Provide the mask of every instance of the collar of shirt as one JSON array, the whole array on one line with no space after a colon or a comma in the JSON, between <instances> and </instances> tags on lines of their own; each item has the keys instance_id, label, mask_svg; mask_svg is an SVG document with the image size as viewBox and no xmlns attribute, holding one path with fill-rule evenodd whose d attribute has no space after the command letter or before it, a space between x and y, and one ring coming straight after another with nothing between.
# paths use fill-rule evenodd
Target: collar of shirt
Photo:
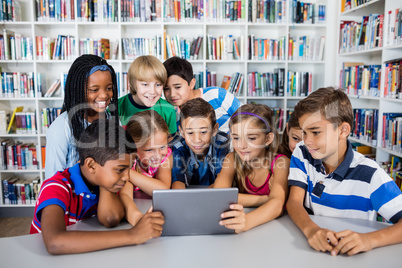
<instances>
[{"instance_id":1,"label":"collar of shirt","mask_svg":"<svg viewBox=\"0 0 402 268\"><path fill-rule=\"evenodd\" d=\"M74 184L75 192L78 195L82 195L87 197L88 198L92 199L96 199L98 195L91 193L91 192L88 187L83 180L79 164L79 162L72 167L69 168L70 178Z\"/></svg>"},{"instance_id":2,"label":"collar of shirt","mask_svg":"<svg viewBox=\"0 0 402 268\"><path fill-rule=\"evenodd\" d=\"M342 180L346 175L349 169L354 157L354 153L350 142L348 139L347 144L347 148L344 159L338 167L334 170L333 174L334 176L338 176L339 180Z\"/></svg>"},{"instance_id":3,"label":"collar of shirt","mask_svg":"<svg viewBox=\"0 0 402 268\"><path fill-rule=\"evenodd\" d=\"M198 168L198 159L196 155L194 153L188 146L185 142L184 137L182 141L185 146L188 147L188 148L190 152L190 166L194 166ZM216 143L215 142L215 137L212 137L211 142L209 146L208 152L204 159L204 161L206 161L209 163L213 157L213 148L212 144Z\"/></svg>"}]
</instances>

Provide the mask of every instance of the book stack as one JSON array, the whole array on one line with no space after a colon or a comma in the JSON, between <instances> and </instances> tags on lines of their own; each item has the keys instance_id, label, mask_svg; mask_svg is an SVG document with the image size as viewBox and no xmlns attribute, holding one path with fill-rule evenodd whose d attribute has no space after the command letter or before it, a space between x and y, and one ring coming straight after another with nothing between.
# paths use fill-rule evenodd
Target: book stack
<instances>
[{"instance_id":1,"label":"book stack","mask_svg":"<svg viewBox=\"0 0 402 268\"><path fill-rule=\"evenodd\" d=\"M351 133L352 137L371 144L373 146L377 146L378 118L379 114L377 109L353 109L354 118L354 122Z\"/></svg>"},{"instance_id":2,"label":"book stack","mask_svg":"<svg viewBox=\"0 0 402 268\"><path fill-rule=\"evenodd\" d=\"M121 22L146 22L157 21L157 22L161 21L161 1L157 0L147 0L149 1L141 0L121 0ZM165 1L168 2L170 1Z\"/></svg>"},{"instance_id":3,"label":"book stack","mask_svg":"<svg viewBox=\"0 0 402 268\"><path fill-rule=\"evenodd\" d=\"M310 72L302 72L298 71L292 72L294 71L288 71L287 97L288 96L295 97L305 97L311 93L312 91L312 73Z\"/></svg>"},{"instance_id":4,"label":"book stack","mask_svg":"<svg viewBox=\"0 0 402 268\"><path fill-rule=\"evenodd\" d=\"M202 21L204 17L204 9L207 11L209 10L206 7L204 8L204 1L198 0L188 0L184 1L176 0L171 0L167 1L164 1L164 22L189 22ZM206 1L207 6L209 2L214 2L212 1ZM158 9L158 7L155 8Z\"/></svg>"},{"instance_id":5,"label":"book stack","mask_svg":"<svg viewBox=\"0 0 402 268\"><path fill-rule=\"evenodd\" d=\"M266 1L258 0L248 1L248 22L257 23L281 23L286 22L286 16L287 0L270 0Z\"/></svg>"},{"instance_id":6,"label":"book stack","mask_svg":"<svg viewBox=\"0 0 402 268\"><path fill-rule=\"evenodd\" d=\"M285 60L285 50L286 40L285 36L281 37L277 39L263 38L257 38L253 35L248 35L248 44L247 48L248 54L248 60Z\"/></svg>"},{"instance_id":7,"label":"book stack","mask_svg":"<svg viewBox=\"0 0 402 268\"><path fill-rule=\"evenodd\" d=\"M340 72L340 87L346 89L346 93L351 95L379 97L379 82L381 70L381 65L365 65L360 62L344 62L342 69Z\"/></svg>"},{"instance_id":8,"label":"book stack","mask_svg":"<svg viewBox=\"0 0 402 268\"><path fill-rule=\"evenodd\" d=\"M99 56L107 60L112 58L111 57L111 50L110 52L111 43L109 39L103 38L81 38L79 44L79 49L80 55L87 54L91 54ZM115 46L120 42L116 41ZM115 51L116 49L112 50Z\"/></svg>"},{"instance_id":9,"label":"book stack","mask_svg":"<svg viewBox=\"0 0 402 268\"><path fill-rule=\"evenodd\" d=\"M40 187L40 181L39 177L32 180L29 180L16 177L11 177L2 181L2 186L3 190L2 194L3 198L3 204L10 205L8 204L14 205L35 204L37 198L39 193Z\"/></svg>"},{"instance_id":10,"label":"book stack","mask_svg":"<svg viewBox=\"0 0 402 268\"><path fill-rule=\"evenodd\" d=\"M209 60L239 60L243 59L244 43L244 37L242 36L235 38L231 35L225 35L217 37L213 37L212 35L207 35L207 54Z\"/></svg>"},{"instance_id":11,"label":"book stack","mask_svg":"<svg viewBox=\"0 0 402 268\"><path fill-rule=\"evenodd\" d=\"M222 80L221 87L224 88L236 96L238 96L241 91L242 87L243 87L244 79L242 74L238 72L235 73L231 75L233 76L224 76Z\"/></svg>"},{"instance_id":12,"label":"book stack","mask_svg":"<svg viewBox=\"0 0 402 268\"><path fill-rule=\"evenodd\" d=\"M82 0L78 0L76 4L77 6L77 20L83 22L118 22L118 0L100 0L94 1ZM72 1L74 0L69 0Z\"/></svg>"},{"instance_id":13,"label":"book stack","mask_svg":"<svg viewBox=\"0 0 402 268\"><path fill-rule=\"evenodd\" d=\"M167 58L175 56L180 57L187 60L197 60L199 55L202 43L203 38L202 36L194 37L192 40L188 38L184 38L177 35L170 37L168 34L166 37L166 44Z\"/></svg>"},{"instance_id":14,"label":"book stack","mask_svg":"<svg viewBox=\"0 0 402 268\"><path fill-rule=\"evenodd\" d=\"M382 147L393 151L398 153L402 153L402 113L383 113L383 124L382 143Z\"/></svg>"},{"instance_id":15,"label":"book stack","mask_svg":"<svg viewBox=\"0 0 402 268\"><path fill-rule=\"evenodd\" d=\"M379 47L383 47L383 36L384 14L371 14L368 16L363 16L361 22L355 21L341 21L340 26L340 36L339 53L343 53L360 51L364 50L373 49Z\"/></svg>"},{"instance_id":16,"label":"book stack","mask_svg":"<svg viewBox=\"0 0 402 268\"><path fill-rule=\"evenodd\" d=\"M324 58L325 36L300 36L296 38L292 37L289 38L289 42L288 59L298 61L322 61Z\"/></svg>"},{"instance_id":17,"label":"book stack","mask_svg":"<svg viewBox=\"0 0 402 268\"><path fill-rule=\"evenodd\" d=\"M388 20L387 37L386 44L387 46L391 46L398 45L402 43L402 7L394 10L389 10L388 13Z\"/></svg>"},{"instance_id":18,"label":"book stack","mask_svg":"<svg viewBox=\"0 0 402 268\"><path fill-rule=\"evenodd\" d=\"M15 114L16 130L16 134L29 134L33 135L38 133L37 132L36 115L35 112L16 112Z\"/></svg>"},{"instance_id":19,"label":"book stack","mask_svg":"<svg viewBox=\"0 0 402 268\"><path fill-rule=\"evenodd\" d=\"M19 141L15 142L12 140L4 140L1 142L0 153L0 165L1 169L6 170L38 170L37 150L37 146L33 144L28 144L20 142Z\"/></svg>"},{"instance_id":20,"label":"book stack","mask_svg":"<svg viewBox=\"0 0 402 268\"><path fill-rule=\"evenodd\" d=\"M41 120L42 124L41 126L43 135L44 134L46 134L47 130L50 126L53 121L59 116L61 112L61 108L43 108L41 112Z\"/></svg>"},{"instance_id":21,"label":"book stack","mask_svg":"<svg viewBox=\"0 0 402 268\"><path fill-rule=\"evenodd\" d=\"M74 0L44 0L42 1L36 1L36 17L37 21L41 22L56 21L74 21L75 17Z\"/></svg>"},{"instance_id":22,"label":"book stack","mask_svg":"<svg viewBox=\"0 0 402 268\"><path fill-rule=\"evenodd\" d=\"M292 0L290 4L291 20L292 23L296 23L313 24L325 23L326 17L326 7L324 4L312 3L307 3L300 1L296 0Z\"/></svg>"},{"instance_id":23,"label":"book stack","mask_svg":"<svg viewBox=\"0 0 402 268\"><path fill-rule=\"evenodd\" d=\"M248 96L255 97L265 97L284 96L284 90L285 72L285 68L275 68L273 73L267 72L266 73L252 72L248 73Z\"/></svg>"},{"instance_id":24,"label":"book stack","mask_svg":"<svg viewBox=\"0 0 402 268\"><path fill-rule=\"evenodd\" d=\"M30 98L35 97L35 81L33 72L26 73L16 72L0 72L0 97L11 98Z\"/></svg>"},{"instance_id":25,"label":"book stack","mask_svg":"<svg viewBox=\"0 0 402 268\"><path fill-rule=\"evenodd\" d=\"M8 1L6 0L2 0L0 6L0 21L4 22L9 21L21 21L21 8L20 1L18 0Z\"/></svg>"},{"instance_id":26,"label":"book stack","mask_svg":"<svg viewBox=\"0 0 402 268\"><path fill-rule=\"evenodd\" d=\"M402 99L402 57L401 59L397 59L390 61L384 63L385 67L385 71L384 92L384 97L387 98L395 98Z\"/></svg>"},{"instance_id":27,"label":"book stack","mask_svg":"<svg viewBox=\"0 0 402 268\"><path fill-rule=\"evenodd\" d=\"M133 60L138 57L144 55L152 55L158 58L158 59L162 59L162 38L160 34L151 38L122 38L122 43L124 59Z\"/></svg>"},{"instance_id":28,"label":"book stack","mask_svg":"<svg viewBox=\"0 0 402 268\"><path fill-rule=\"evenodd\" d=\"M2 34L0 34L0 60L33 60L33 41L31 37L24 37L20 34L13 31L7 29L3 29Z\"/></svg>"}]
</instances>

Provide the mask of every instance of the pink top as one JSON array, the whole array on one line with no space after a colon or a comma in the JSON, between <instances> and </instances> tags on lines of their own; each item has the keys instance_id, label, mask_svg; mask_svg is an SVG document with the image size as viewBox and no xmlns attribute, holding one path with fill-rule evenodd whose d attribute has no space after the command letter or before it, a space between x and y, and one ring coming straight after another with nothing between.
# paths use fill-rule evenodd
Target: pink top
<instances>
[{"instance_id":1,"label":"pink top","mask_svg":"<svg viewBox=\"0 0 402 268\"><path fill-rule=\"evenodd\" d=\"M140 165L138 166L142 174L149 177L154 178L157 172L159 167L150 167L149 166L148 171L144 170ZM168 151L165 157L162 159L161 164L162 165L166 160L172 153L172 152L171 148L168 147ZM136 159L133 165L132 169L135 170L137 162L137 159ZM139 188L137 187L135 187L135 191L139 190Z\"/></svg>"},{"instance_id":2,"label":"pink top","mask_svg":"<svg viewBox=\"0 0 402 268\"><path fill-rule=\"evenodd\" d=\"M246 176L245 181L245 183L247 188L246 190L248 194L259 195L270 195L269 182L271 175L271 174L268 174L266 181L260 186L258 187L254 186ZM271 165L272 175L273 173L273 166L277 159L282 156L286 156L282 154L278 154L274 159L271 164Z\"/></svg>"}]
</instances>

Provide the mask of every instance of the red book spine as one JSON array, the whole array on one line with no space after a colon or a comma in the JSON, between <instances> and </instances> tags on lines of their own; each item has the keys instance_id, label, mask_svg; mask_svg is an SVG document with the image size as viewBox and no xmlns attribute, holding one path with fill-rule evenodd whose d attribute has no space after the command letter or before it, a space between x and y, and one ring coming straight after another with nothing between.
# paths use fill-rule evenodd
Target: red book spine
<instances>
[{"instance_id":1,"label":"red book spine","mask_svg":"<svg viewBox=\"0 0 402 268\"><path fill-rule=\"evenodd\" d=\"M16 145L17 159L17 166L19 170L23 169L22 165L21 150L21 145Z\"/></svg>"}]
</instances>

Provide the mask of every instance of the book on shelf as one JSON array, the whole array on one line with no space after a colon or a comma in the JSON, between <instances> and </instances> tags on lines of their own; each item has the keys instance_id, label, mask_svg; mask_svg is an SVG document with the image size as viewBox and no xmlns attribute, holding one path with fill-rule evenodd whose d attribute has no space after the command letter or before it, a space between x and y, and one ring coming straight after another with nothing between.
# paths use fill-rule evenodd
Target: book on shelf
<instances>
[{"instance_id":1,"label":"book on shelf","mask_svg":"<svg viewBox=\"0 0 402 268\"><path fill-rule=\"evenodd\" d=\"M23 179L15 176L7 179L2 179L2 184L3 194L2 192L3 200L3 204L10 205L24 205L35 204L40 187L40 181L39 177L32 179Z\"/></svg>"},{"instance_id":2,"label":"book on shelf","mask_svg":"<svg viewBox=\"0 0 402 268\"><path fill-rule=\"evenodd\" d=\"M145 55L152 55L158 58L158 59L162 59L162 35L157 35L151 38L122 38L122 44L124 59L128 59L132 60L140 56Z\"/></svg>"},{"instance_id":3,"label":"book on shelf","mask_svg":"<svg viewBox=\"0 0 402 268\"><path fill-rule=\"evenodd\" d=\"M290 15L292 23L315 24L325 23L326 19L326 5L321 3L307 3L303 1L290 0Z\"/></svg>"},{"instance_id":4,"label":"book on shelf","mask_svg":"<svg viewBox=\"0 0 402 268\"><path fill-rule=\"evenodd\" d=\"M190 38L184 38L177 35L171 37L167 35L165 40L167 51L166 57L168 58L176 56L185 59L190 60L199 58L198 57L198 53L199 53L203 38L202 36L195 37L191 40Z\"/></svg>"},{"instance_id":5,"label":"book on shelf","mask_svg":"<svg viewBox=\"0 0 402 268\"><path fill-rule=\"evenodd\" d=\"M235 38L231 35L223 35L218 37L214 37L211 35L207 35L207 51L208 59L213 60L239 60L243 59L244 44L244 37L242 36Z\"/></svg>"},{"instance_id":6,"label":"book on shelf","mask_svg":"<svg viewBox=\"0 0 402 268\"><path fill-rule=\"evenodd\" d=\"M388 20L387 37L386 44L387 46L391 46L398 45L402 43L402 6L399 8L394 9L388 11Z\"/></svg>"},{"instance_id":7,"label":"book on shelf","mask_svg":"<svg viewBox=\"0 0 402 268\"><path fill-rule=\"evenodd\" d=\"M287 96L292 96L305 97L309 95L312 91L312 73L310 72L292 71L288 71L288 75L287 77L288 81L287 88Z\"/></svg>"},{"instance_id":8,"label":"book on shelf","mask_svg":"<svg viewBox=\"0 0 402 268\"><path fill-rule=\"evenodd\" d=\"M43 108L41 112L41 123L42 121L41 128L42 132L40 133L46 134L47 131L50 126L55 119L59 116L61 112L61 108Z\"/></svg>"},{"instance_id":9,"label":"book on shelf","mask_svg":"<svg viewBox=\"0 0 402 268\"><path fill-rule=\"evenodd\" d=\"M286 47L285 40L286 40L285 36L280 37L276 39L274 38L256 38L253 34L248 36L247 48L248 54L248 60L285 60L285 45Z\"/></svg>"},{"instance_id":10,"label":"book on shelf","mask_svg":"<svg viewBox=\"0 0 402 268\"><path fill-rule=\"evenodd\" d=\"M383 113L383 119L382 123L383 123L382 143L382 147L393 151L398 153L402 153L402 113Z\"/></svg>"},{"instance_id":11,"label":"book on shelf","mask_svg":"<svg viewBox=\"0 0 402 268\"><path fill-rule=\"evenodd\" d=\"M22 111L24 107L22 106L18 106L20 107L16 107L13 112L10 118L9 124L7 128L7 133L9 134L14 131L15 131L16 127L15 128L16 123L15 116L16 118L16 113L21 112L22 112Z\"/></svg>"},{"instance_id":12,"label":"book on shelf","mask_svg":"<svg viewBox=\"0 0 402 268\"><path fill-rule=\"evenodd\" d=\"M37 146L33 144L29 143L25 143L18 141L16 142L10 139L6 139L1 142L0 152L1 156L1 165L3 170L38 170L37 151Z\"/></svg>"},{"instance_id":13,"label":"book on shelf","mask_svg":"<svg viewBox=\"0 0 402 268\"><path fill-rule=\"evenodd\" d=\"M395 59L384 63L385 68L384 83L384 97L387 98L395 98L402 99L402 58L398 59Z\"/></svg>"},{"instance_id":14,"label":"book on shelf","mask_svg":"<svg viewBox=\"0 0 402 268\"><path fill-rule=\"evenodd\" d=\"M54 22L75 21L75 6L73 0L53 0L51 1L35 1L36 7L35 5L36 15L36 20L40 22ZM77 5L80 3L77 1Z\"/></svg>"},{"instance_id":15,"label":"book on shelf","mask_svg":"<svg viewBox=\"0 0 402 268\"><path fill-rule=\"evenodd\" d=\"M306 61L322 61L324 56L325 36L300 36L298 37L290 37L288 41L289 41L288 52L288 59L290 60L301 61L305 60Z\"/></svg>"},{"instance_id":16,"label":"book on shelf","mask_svg":"<svg viewBox=\"0 0 402 268\"><path fill-rule=\"evenodd\" d=\"M231 81L231 77L226 75L225 75L222 80L221 87L221 88L225 88L227 91L229 88L229 86Z\"/></svg>"},{"instance_id":17,"label":"book on shelf","mask_svg":"<svg viewBox=\"0 0 402 268\"><path fill-rule=\"evenodd\" d=\"M251 1L245 1L248 2L248 22L255 23L281 23L285 22L287 17L286 14L287 2L289 1L283 0L270 0L266 1L256 0Z\"/></svg>"},{"instance_id":18,"label":"book on shelf","mask_svg":"<svg viewBox=\"0 0 402 268\"><path fill-rule=\"evenodd\" d=\"M370 143L373 147L377 146L378 117L379 113L377 109L353 109L354 119L354 123L352 127L351 134L352 137L365 142Z\"/></svg>"},{"instance_id":19,"label":"book on shelf","mask_svg":"<svg viewBox=\"0 0 402 268\"><path fill-rule=\"evenodd\" d=\"M202 71L198 71L200 72L195 72L194 71L193 76L196 80L195 86L194 88L196 89L205 87L204 80L204 72Z\"/></svg>"},{"instance_id":20,"label":"book on shelf","mask_svg":"<svg viewBox=\"0 0 402 268\"><path fill-rule=\"evenodd\" d=\"M357 7L364 4L368 3L373 0L341 0L341 13L345 11L347 11Z\"/></svg>"},{"instance_id":21,"label":"book on shelf","mask_svg":"<svg viewBox=\"0 0 402 268\"><path fill-rule=\"evenodd\" d=\"M35 134L37 133L36 114L35 112L17 112L15 116L16 124L16 134Z\"/></svg>"},{"instance_id":22,"label":"book on shelf","mask_svg":"<svg viewBox=\"0 0 402 268\"><path fill-rule=\"evenodd\" d=\"M284 96L284 91L285 69L283 68L275 68L273 72L260 73L258 72L248 72L248 87L247 92L249 97L267 97L280 96Z\"/></svg>"},{"instance_id":23,"label":"book on shelf","mask_svg":"<svg viewBox=\"0 0 402 268\"><path fill-rule=\"evenodd\" d=\"M61 85L61 83L60 79L56 79L51 85L48 89L44 95L44 97L51 97L57 92Z\"/></svg>"},{"instance_id":24,"label":"book on shelf","mask_svg":"<svg viewBox=\"0 0 402 268\"><path fill-rule=\"evenodd\" d=\"M238 72L236 72L231 75L233 76L224 76L222 80L221 87L224 88L236 96L238 95L242 88L244 80L242 74Z\"/></svg>"},{"instance_id":25,"label":"book on shelf","mask_svg":"<svg viewBox=\"0 0 402 268\"><path fill-rule=\"evenodd\" d=\"M15 98L26 98L31 97L29 98L35 97L34 80L34 73L32 72L27 73L15 72L0 72L0 97Z\"/></svg>"},{"instance_id":26,"label":"book on shelf","mask_svg":"<svg viewBox=\"0 0 402 268\"><path fill-rule=\"evenodd\" d=\"M2 2L0 5L0 21L5 22L17 21L21 21L21 7L20 2L21 1L17 0L12 1L2 0Z\"/></svg>"},{"instance_id":27,"label":"book on shelf","mask_svg":"<svg viewBox=\"0 0 402 268\"><path fill-rule=\"evenodd\" d=\"M379 93L381 70L381 65L364 65L364 63L358 62L344 62L342 70L340 72L340 87L346 89L346 93L351 95L366 96L378 97Z\"/></svg>"}]
</instances>

